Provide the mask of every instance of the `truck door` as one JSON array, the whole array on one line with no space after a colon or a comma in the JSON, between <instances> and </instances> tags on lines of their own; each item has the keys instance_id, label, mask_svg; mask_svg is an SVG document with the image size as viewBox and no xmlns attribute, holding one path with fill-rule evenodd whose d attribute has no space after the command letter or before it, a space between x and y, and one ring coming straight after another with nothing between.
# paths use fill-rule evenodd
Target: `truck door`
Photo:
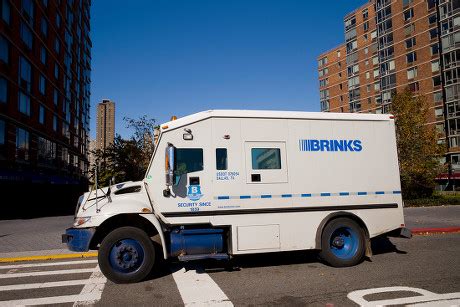
<instances>
[{"instance_id":1,"label":"truck door","mask_svg":"<svg viewBox=\"0 0 460 307\"><path fill-rule=\"evenodd\" d=\"M250 184L288 183L286 151L286 146L285 142L267 142L245 142L245 152L246 174L246 182Z\"/></svg>"}]
</instances>

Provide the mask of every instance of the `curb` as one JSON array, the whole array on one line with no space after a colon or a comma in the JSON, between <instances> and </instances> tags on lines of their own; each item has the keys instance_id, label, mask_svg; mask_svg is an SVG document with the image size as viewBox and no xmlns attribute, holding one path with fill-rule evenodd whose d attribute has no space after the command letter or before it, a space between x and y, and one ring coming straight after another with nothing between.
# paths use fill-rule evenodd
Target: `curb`
<instances>
[{"instance_id":1,"label":"curb","mask_svg":"<svg viewBox=\"0 0 460 307\"><path fill-rule=\"evenodd\" d=\"M39 255L33 256L16 257L0 258L0 263L10 262L27 261L48 260L64 259L79 258L84 258L97 257L98 253L99 252L86 252L84 253L62 254Z\"/></svg>"},{"instance_id":2,"label":"curb","mask_svg":"<svg viewBox=\"0 0 460 307\"><path fill-rule=\"evenodd\" d=\"M413 235L420 235L433 234L452 233L456 233L460 232L460 227L446 227L442 228L412 228L411 231Z\"/></svg>"}]
</instances>

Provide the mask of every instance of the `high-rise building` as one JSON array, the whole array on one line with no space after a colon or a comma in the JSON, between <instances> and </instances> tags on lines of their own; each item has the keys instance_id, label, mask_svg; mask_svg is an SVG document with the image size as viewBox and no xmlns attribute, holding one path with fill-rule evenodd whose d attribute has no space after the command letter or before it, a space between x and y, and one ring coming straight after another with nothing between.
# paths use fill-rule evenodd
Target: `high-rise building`
<instances>
[{"instance_id":1,"label":"high-rise building","mask_svg":"<svg viewBox=\"0 0 460 307\"><path fill-rule=\"evenodd\" d=\"M318 59L321 110L327 112L388 113L393 93L408 88L417 95L423 95L427 100L431 110L428 123L434 125L440 134L439 143L447 144L448 152L446 158L453 170L450 179L460 179L460 101L460 4L460 0L371 0L344 17L345 43L320 55Z\"/></svg>"},{"instance_id":2,"label":"high-rise building","mask_svg":"<svg viewBox=\"0 0 460 307\"><path fill-rule=\"evenodd\" d=\"M115 135L115 102L108 99L104 99L97 105L97 117L96 140L96 145L97 149L101 150L105 150L109 145L113 143Z\"/></svg>"},{"instance_id":3,"label":"high-rise building","mask_svg":"<svg viewBox=\"0 0 460 307\"><path fill-rule=\"evenodd\" d=\"M38 0L0 0L0 185L8 193L17 193L18 189L23 192L14 196L19 198L31 195L45 205L62 194L60 206L67 206L67 197L78 195L87 185L86 175L88 168L87 152L89 129L91 50L92 45L89 34L90 30L90 12L91 0L60 1Z\"/></svg>"}]
</instances>

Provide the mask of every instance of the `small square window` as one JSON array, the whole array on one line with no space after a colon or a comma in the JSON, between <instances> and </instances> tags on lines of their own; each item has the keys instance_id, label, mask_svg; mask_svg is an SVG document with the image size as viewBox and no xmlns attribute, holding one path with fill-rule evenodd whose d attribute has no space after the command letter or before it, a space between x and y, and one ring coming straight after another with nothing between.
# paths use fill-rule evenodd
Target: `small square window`
<instances>
[{"instance_id":1,"label":"small square window","mask_svg":"<svg viewBox=\"0 0 460 307\"><path fill-rule=\"evenodd\" d=\"M228 166L227 149L225 148L217 148L216 151L216 170L227 170Z\"/></svg>"}]
</instances>

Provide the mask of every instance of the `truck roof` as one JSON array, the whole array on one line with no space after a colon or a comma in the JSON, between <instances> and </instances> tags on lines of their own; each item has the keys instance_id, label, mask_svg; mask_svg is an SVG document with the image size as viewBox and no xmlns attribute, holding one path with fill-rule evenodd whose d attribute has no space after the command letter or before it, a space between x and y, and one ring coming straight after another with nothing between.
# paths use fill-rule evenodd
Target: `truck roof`
<instances>
[{"instance_id":1,"label":"truck roof","mask_svg":"<svg viewBox=\"0 0 460 307\"><path fill-rule=\"evenodd\" d=\"M286 111L256 110L208 110L189 115L172 121L166 122L161 125L160 124L161 130L169 130L177 128L210 118L216 117L219 118L252 118L287 119L301 119L324 120L341 120L364 121L385 121L392 120L393 116L390 114L373 114L351 113L340 113L318 112Z\"/></svg>"}]
</instances>

